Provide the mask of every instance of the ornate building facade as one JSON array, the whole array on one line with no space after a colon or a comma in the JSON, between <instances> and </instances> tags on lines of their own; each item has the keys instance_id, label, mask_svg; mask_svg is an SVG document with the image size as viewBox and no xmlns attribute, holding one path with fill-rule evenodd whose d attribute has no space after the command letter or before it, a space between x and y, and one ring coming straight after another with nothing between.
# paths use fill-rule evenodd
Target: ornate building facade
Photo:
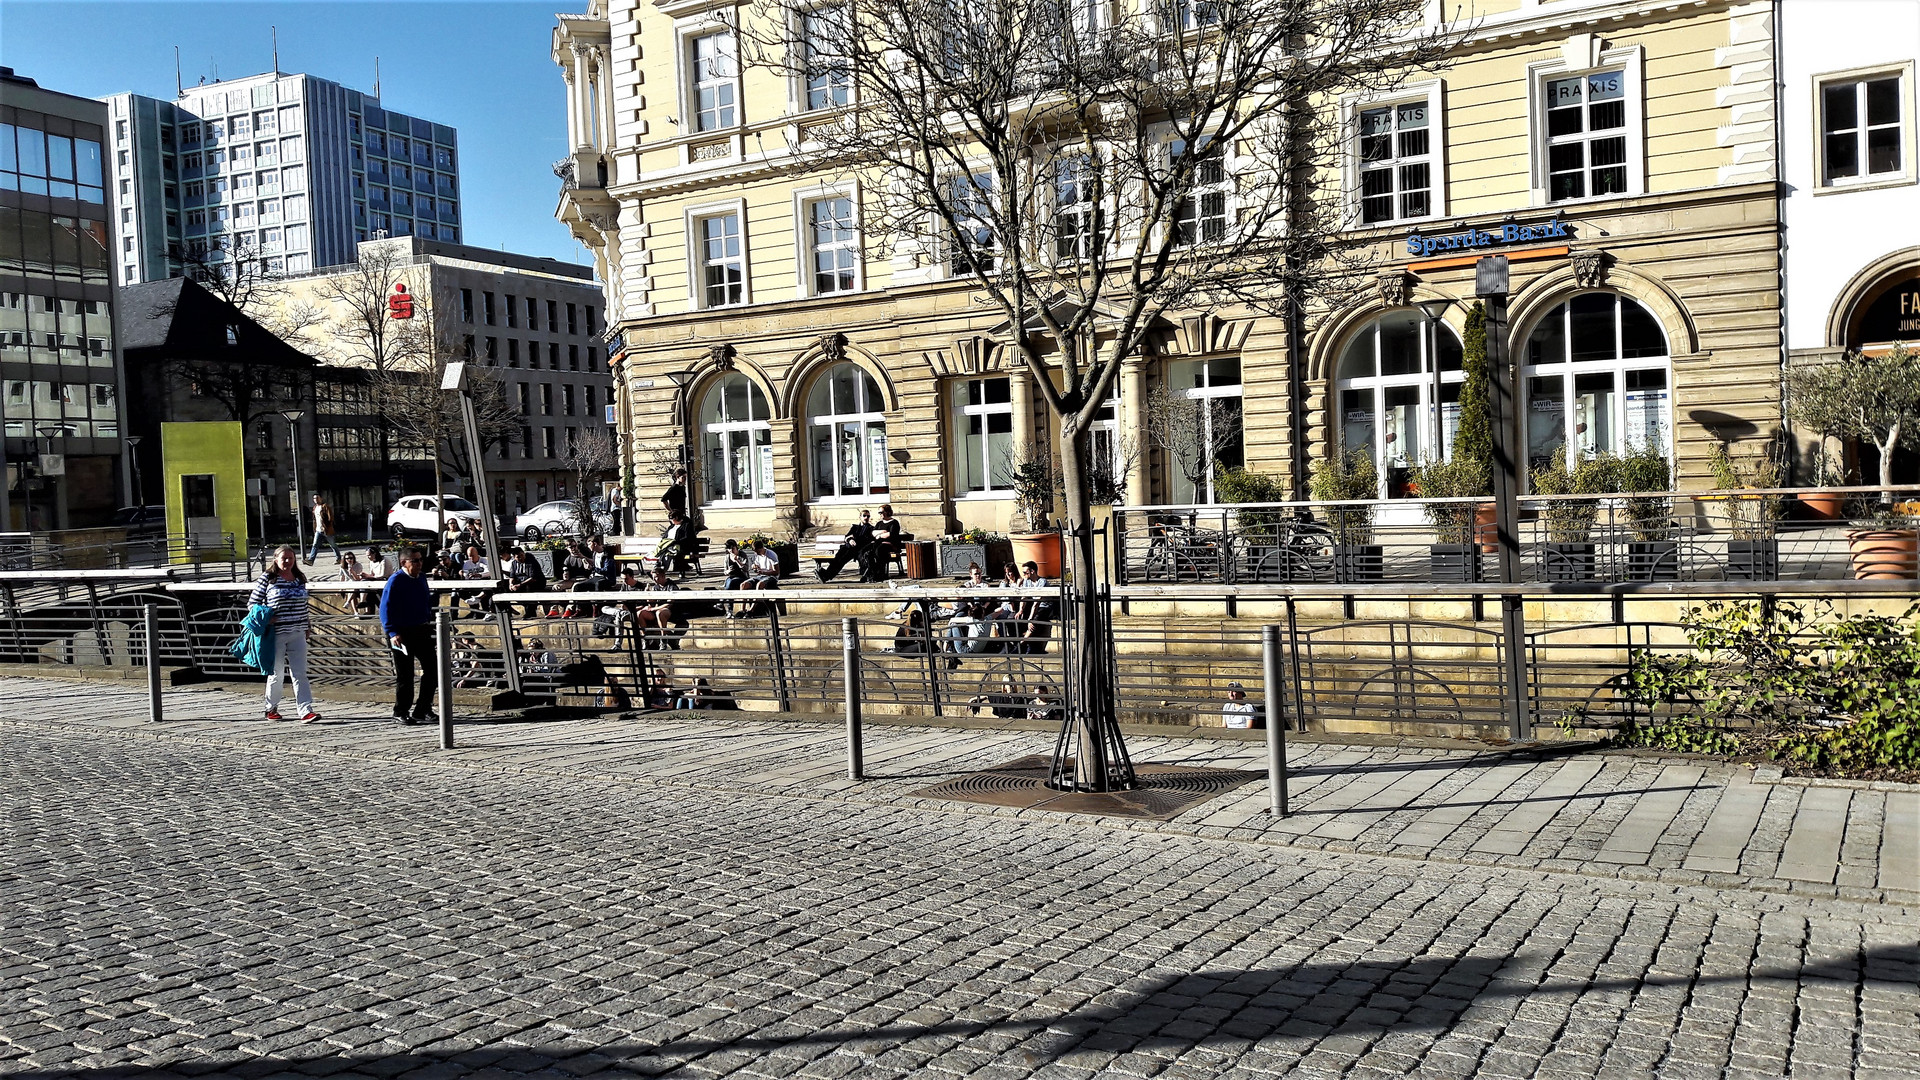
<instances>
[{"instance_id":1,"label":"ornate building facade","mask_svg":"<svg viewBox=\"0 0 1920 1080\"><path fill-rule=\"evenodd\" d=\"M1208 478L1190 482L1146 433L1145 405L1154 388L1237 403L1242 422L1209 444L1211 458L1292 480L1306 463L1345 448L1368 449L1380 466L1382 497L1405 495L1412 468L1446 447L1460 380L1460 345L1478 256L1501 253L1511 260L1511 347L1519 365L1528 458L1543 464L1559 445L1616 453L1655 442L1672 456L1681 489L1705 488L1711 454L1724 441L1766 440L1781 428L1782 323L1775 5L1714 0L1680 6L1627 0L1496 0L1481 6L1450 67L1410 76L1393 94L1324 103L1355 131L1353 152L1337 177L1352 219L1346 242L1373 255L1375 286L1347 307L1316 312L1296 356L1278 319L1226 308L1170 317L1152 355L1129 358L1099 436L1118 448L1128 504L1173 505L1211 502ZM1007 345L1009 328L950 268L862 240L857 209L872 185L851 177L795 175L794 146L811 118L840 104L801 82L740 63L730 27L739 11L725 0L592 0L585 14L560 16L553 53L569 86L570 147L557 214L591 250L606 290L617 416L639 505L651 506L661 463L692 461L710 528L758 529L795 506L816 524L846 520L852 505L890 501L921 536L977 525L1004 530L1012 513L1006 462L1048 422ZM1223 215L1253 166L1228 153L1219 187ZM1419 301L1450 300L1439 328L1424 327Z\"/></svg>"}]
</instances>

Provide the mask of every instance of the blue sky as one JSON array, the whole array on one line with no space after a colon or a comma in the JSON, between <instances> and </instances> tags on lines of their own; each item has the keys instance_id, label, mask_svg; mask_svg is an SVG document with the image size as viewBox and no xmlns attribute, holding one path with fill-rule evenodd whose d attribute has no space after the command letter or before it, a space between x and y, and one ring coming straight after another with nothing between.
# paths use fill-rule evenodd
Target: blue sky
<instances>
[{"instance_id":1,"label":"blue sky","mask_svg":"<svg viewBox=\"0 0 1920 1080\"><path fill-rule=\"evenodd\" d=\"M559 189L550 164L566 155L564 85L549 55L556 10L584 10L586 4L418 0L307 2L27 2L0 0L0 63L52 90L94 97L128 90L169 100L175 92L174 46L179 46L181 76L189 87L202 76L235 78L272 69L271 26L278 26L280 70L306 72L370 93L379 56L382 101L393 109L457 127L462 155L464 240L470 244L588 263L587 252L551 217Z\"/></svg>"}]
</instances>

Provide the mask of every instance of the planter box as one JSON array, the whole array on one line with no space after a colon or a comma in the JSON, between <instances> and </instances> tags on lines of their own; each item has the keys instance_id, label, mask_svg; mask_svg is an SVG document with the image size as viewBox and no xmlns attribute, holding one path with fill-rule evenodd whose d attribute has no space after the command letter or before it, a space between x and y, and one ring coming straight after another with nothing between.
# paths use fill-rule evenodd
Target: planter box
<instances>
[{"instance_id":1,"label":"planter box","mask_svg":"<svg viewBox=\"0 0 1920 1080\"><path fill-rule=\"evenodd\" d=\"M1676 581L1680 579L1680 555L1678 542L1669 540L1655 541L1631 541L1628 546L1628 580L1637 582Z\"/></svg>"},{"instance_id":2,"label":"planter box","mask_svg":"<svg viewBox=\"0 0 1920 1080\"><path fill-rule=\"evenodd\" d=\"M1335 580L1339 582L1360 582L1381 580L1384 575L1384 557L1382 545L1345 545L1335 544L1333 551Z\"/></svg>"},{"instance_id":3,"label":"planter box","mask_svg":"<svg viewBox=\"0 0 1920 1080\"><path fill-rule=\"evenodd\" d=\"M1730 580L1745 580L1764 581L1777 580L1779 576L1779 552L1777 538L1755 540L1729 540L1726 578Z\"/></svg>"},{"instance_id":4,"label":"planter box","mask_svg":"<svg viewBox=\"0 0 1920 1080\"><path fill-rule=\"evenodd\" d=\"M1576 582L1593 580L1595 576L1595 545L1591 543L1565 543L1549 542L1540 545L1538 550L1543 572L1543 579L1550 582Z\"/></svg>"},{"instance_id":5,"label":"planter box","mask_svg":"<svg viewBox=\"0 0 1920 1080\"><path fill-rule=\"evenodd\" d=\"M555 572L556 552L551 550L541 549L532 549L527 552L538 564L548 581L552 581L556 576Z\"/></svg>"},{"instance_id":6,"label":"planter box","mask_svg":"<svg viewBox=\"0 0 1920 1080\"><path fill-rule=\"evenodd\" d=\"M767 546L778 558L781 577L791 577L799 572L799 549L797 545L786 543L775 543Z\"/></svg>"},{"instance_id":7,"label":"planter box","mask_svg":"<svg viewBox=\"0 0 1920 1080\"><path fill-rule=\"evenodd\" d=\"M969 564L979 564L990 580L997 580L999 570L1014 559L1010 542L1001 539L978 544L939 542L938 571L940 576L965 577Z\"/></svg>"},{"instance_id":8,"label":"planter box","mask_svg":"<svg viewBox=\"0 0 1920 1080\"><path fill-rule=\"evenodd\" d=\"M1430 546L1430 580L1439 583L1469 583L1481 580L1482 560L1480 546L1476 544L1436 544Z\"/></svg>"}]
</instances>

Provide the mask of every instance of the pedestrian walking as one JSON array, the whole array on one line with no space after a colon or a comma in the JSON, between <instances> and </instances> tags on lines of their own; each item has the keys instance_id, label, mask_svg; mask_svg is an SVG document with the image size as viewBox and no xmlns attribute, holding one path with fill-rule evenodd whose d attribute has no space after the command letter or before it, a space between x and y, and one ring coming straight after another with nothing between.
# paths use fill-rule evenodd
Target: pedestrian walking
<instances>
[{"instance_id":1,"label":"pedestrian walking","mask_svg":"<svg viewBox=\"0 0 1920 1080\"><path fill-rule=\"evenodd\" d=\"M428 587L425 551L417 546L404 551L399 572L388 579L380 600L379 619L388 639L395 675L395 699L392 718L395 723L409 725L430 721L438 681L433 619L435 601ZM421 665L417 696L413 681L415 664Z\"/></svg>"},{"instance_id":2,"label":"pedestrian walking","mask_svg":"<svg viewBox=\"0 0 1920 1080\"><path fill-rule=\"evenodd\" d=\"M314 493L309 511L313 527L313 537L305 560L310 565L315 562L323 539L331 548L337 563L341 560L341 552L337 541L334 512L321 493Z\"/></svg>"},{"instance_id":3,"label":"pedestrian walking","mask_svg":"<svg viewBox=\"0 0 1920 1080\"><path fill-rule=\"evenodd\" d=\"M322 719L315 709L307 665L311 626L307 580L300 568L298 547L283 544L278 550L272 565L256 584L249 598L250 605L264 605L272 611L271 625L275 654L268 670L265 691L265 719L277 721L283 718L279 710L283 687L283 671L292 678L296 703L303 723L313 723Z\"/></svg>"}]
</instances>

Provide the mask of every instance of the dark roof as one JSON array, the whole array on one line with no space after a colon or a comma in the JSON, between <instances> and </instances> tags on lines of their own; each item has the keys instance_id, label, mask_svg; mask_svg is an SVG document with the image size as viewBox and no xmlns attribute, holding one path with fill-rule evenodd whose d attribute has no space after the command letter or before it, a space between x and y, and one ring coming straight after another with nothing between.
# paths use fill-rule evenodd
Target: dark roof
<instances>
[{"instance_id":1,"label":"dark roof","mask_svg":"<svg viewBox=\"0 0 1920 1080\"><path fill-rule=\"evenodd\" d=\"M312 366L314 359L283 341L231 303L186 278L174 278L117 288L120 348L130 361L148 359L232 360L236 346L247 361L278 365ZM227 327L236 327L237 345L228 343Z\"/></svg>"}]
</instances>

